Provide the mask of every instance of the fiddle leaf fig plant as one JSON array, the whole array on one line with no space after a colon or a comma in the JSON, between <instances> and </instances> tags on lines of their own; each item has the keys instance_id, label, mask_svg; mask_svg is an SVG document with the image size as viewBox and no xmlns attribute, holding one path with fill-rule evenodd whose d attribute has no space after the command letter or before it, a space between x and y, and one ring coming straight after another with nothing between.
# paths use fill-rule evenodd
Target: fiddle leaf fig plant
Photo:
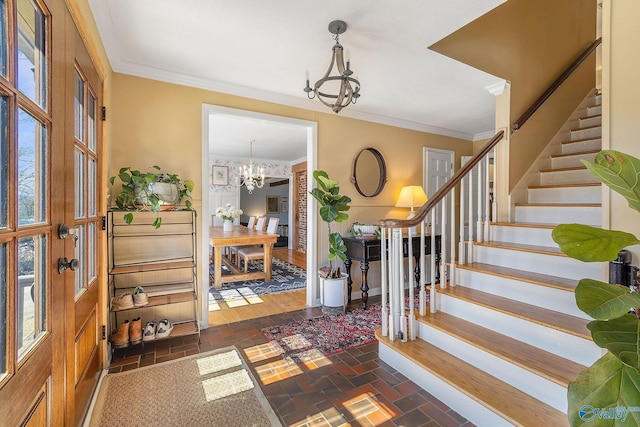
<instances>
[{"instance_id":1,"label":"fiddle leaf fig plant","mask_svg":"<svg viewBox=\"0 0 640 427\"><path fill-rule=\"evenodd\" d=\"M337 257L344 262L346 259L346 247L340 232L332 232L331 227L331 222L341 222L346 221L349 217L346 212L350 209L351 198L345 195L341 195L338 181L330 179L325 171L319 170L313 171L313 177L319 187L311 189L310 194L320 203L320 216L327 224L328 230L329 252L328 254L329 266L321 268L318 272L321 277L328 278L337 278L341 277L339 266L334 269L333 262Z\"/></svg>"},{"instance_id":2,"label":"fiddle leaf fig plant","mask_svg":"<svg viewBox=\"0 0 640 427\"><path fill-rule=\"evenodd\" d=\"M578 375L568 388L568 415L571 426L640 426L640 295L634 287L605 283L594 279L586 278L580 280L575 290L576 303L580 309L594 319L588 325L593 340L599 347L608 350L605 355ZM622 248L640 244L639 240L632 234L620 231L603 229L581 224L561 224L554 228L552 237L566 255L585 262L605 262L614 260ZM583 161L588 170L603 183L626 198L630 207L640 212L640 160L627 154L611 150L604 150L596 155L593 163Z\"/></svg>"},{"instance_id":3,"label":"fiddle leaf fig plant","mask_svg":"<svg viewBox=\"0 0 640 427\"><path fill-rule=\"evenodd\" d=\"M186 209L191 209L191 194L195 183L191 180L183 180L176 174L163 172L159 166L153 165L147 173L127 167L120 168L117 176L110 177L110 182L113 186L117 177L122 183L121 192L116 195L115 204L119 210L129 211L123 217L127 224L131 224L133 220L133 211L148 211L157 212L168 206L178 206L184 198ZM156 183L171 184L175 189L165 194L160 192ZM161 217L157 216L152 224L156 229L161 226Z\"/></svg>"}]
</instances>

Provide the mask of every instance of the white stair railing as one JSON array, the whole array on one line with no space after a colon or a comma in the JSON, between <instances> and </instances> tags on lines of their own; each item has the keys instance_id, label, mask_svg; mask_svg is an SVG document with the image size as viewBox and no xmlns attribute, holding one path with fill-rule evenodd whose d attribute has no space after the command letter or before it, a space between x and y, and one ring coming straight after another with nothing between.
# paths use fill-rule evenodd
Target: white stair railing
<instances>
[{"instance_id":1,"label":"white stair railing","mask_svg":"<svg viewBox=\"0 0 640 427\"><path fill-rule=\"evenodd\" d=\"M404 220L381 220L381 249L382 335L393 341L398 340L403 342L416 339L417 324L415 298L417 293L419 314L427 314L427 287L429 292L429 312L435 312L439 309L436 294L437 283L443 290L447 285L455 287L455 273L456 263L472 262L471 254L474 239L480 242L489 238L488 223L495 206L490 199L490 163L495 156L494 148L503 137L505 131L499 131L482 150L467 162L412 218ZM414 254L414 243L419 243L419 254ZM456 187L460 184L460 196L457 198ZM427 271L427 255L431 256ZM427 238L429 238L429 250L427 254ZM419 260L417 271L415 259Z\"/></svg>"}]
</instances>

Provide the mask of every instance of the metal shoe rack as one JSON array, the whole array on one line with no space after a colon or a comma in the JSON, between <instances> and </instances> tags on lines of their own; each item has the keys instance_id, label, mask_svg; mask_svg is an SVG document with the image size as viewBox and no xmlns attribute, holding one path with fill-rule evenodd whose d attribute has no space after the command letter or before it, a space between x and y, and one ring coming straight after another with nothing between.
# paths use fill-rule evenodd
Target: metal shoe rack
<instances>
[{"instance_id":1,"label":"metal shoe rack","mask_svg":"<svg viewBox=\"0 0 640 427\"><path fill-rule=\"evenodd\" d=\"M186 210L182 211L147 212L135 212L133 222L127 225L122 216L127 212L117 211L109 211L107 217L109 295L110 327L109 336L118 329L118 324L141 316L143 332L146 322L168 318L174 327L170 335L156 340L196 334L199 338L197 278L196 264L197 254L195 211ZM148 297L148 305L123 309L112 305L112 299L126 292L133 293L137 286L142 286ZM160 228L154 228L152 224L157 215L163 219Z\"/></svg>"}]
</instances>

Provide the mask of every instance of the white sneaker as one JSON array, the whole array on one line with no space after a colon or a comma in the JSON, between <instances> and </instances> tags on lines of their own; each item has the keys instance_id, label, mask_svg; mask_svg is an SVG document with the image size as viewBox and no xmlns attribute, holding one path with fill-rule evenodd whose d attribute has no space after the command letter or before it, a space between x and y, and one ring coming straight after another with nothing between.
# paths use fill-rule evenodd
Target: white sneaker
<instances>
[{"instance_id":1,"label":"white sneaker","mask_svg":"<svg viewBox=\"0 0 640 427\"><path fill-rule=\"evenodd\" d=\"M113 298L111 304L113 311L128 309L134 307L134 303L133 298L131 293L125 292L123 294Z\"/></svg>"},{"instance_id":2,"label":"white sneaker","mask_svg":"<svg viewBox=\"0 0 640 427\"><path fill-rule=\"evenodd\" d=\"M133 295L133 302L135 307L139 307L144 306L148 304L148 297L144 290L141 286L137 286L134 290Z\"/></svg>"},{"instance_id":3,"label":"white sneaker","mask_svg":"<svg viewBox=\"0 0 640 427\"><path fill-rule=\"evenodd\" d=\"M146 323L143 334L142 341L152 341L156 339L156 328L157 326L155 321L150 321Z\"/></svg>"},{"instance_id":4,"label":"white sneaker","mask_svg":"<svg viewBox=\"0 0 640 427\"><path fill-rule=\"evenodd\" d=\"M173 326L171 322L167 319L163 319L158 322L158 324L156 334L156 339L164 338L168 337L173 329Z\"/></svg>"}]
</instances>

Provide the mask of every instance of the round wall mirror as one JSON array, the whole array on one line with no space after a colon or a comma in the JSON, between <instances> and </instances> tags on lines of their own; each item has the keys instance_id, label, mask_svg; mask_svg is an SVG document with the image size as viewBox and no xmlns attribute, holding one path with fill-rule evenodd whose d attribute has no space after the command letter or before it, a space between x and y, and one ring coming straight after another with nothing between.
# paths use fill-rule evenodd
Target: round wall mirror
<instances>
[{"instance_id":1,"label":"round wall mirror","mask_svg":"<svg viewBox=\"0 0 640 427\"><path fill-rule=\"evenodd\" d=\"M370 147L368 147L361 150L354 159L351 179L358 193L366 197L373 197L381 193L386 183L386 166L383 157L379 151Z\"/></svg>"}]
</instances>

